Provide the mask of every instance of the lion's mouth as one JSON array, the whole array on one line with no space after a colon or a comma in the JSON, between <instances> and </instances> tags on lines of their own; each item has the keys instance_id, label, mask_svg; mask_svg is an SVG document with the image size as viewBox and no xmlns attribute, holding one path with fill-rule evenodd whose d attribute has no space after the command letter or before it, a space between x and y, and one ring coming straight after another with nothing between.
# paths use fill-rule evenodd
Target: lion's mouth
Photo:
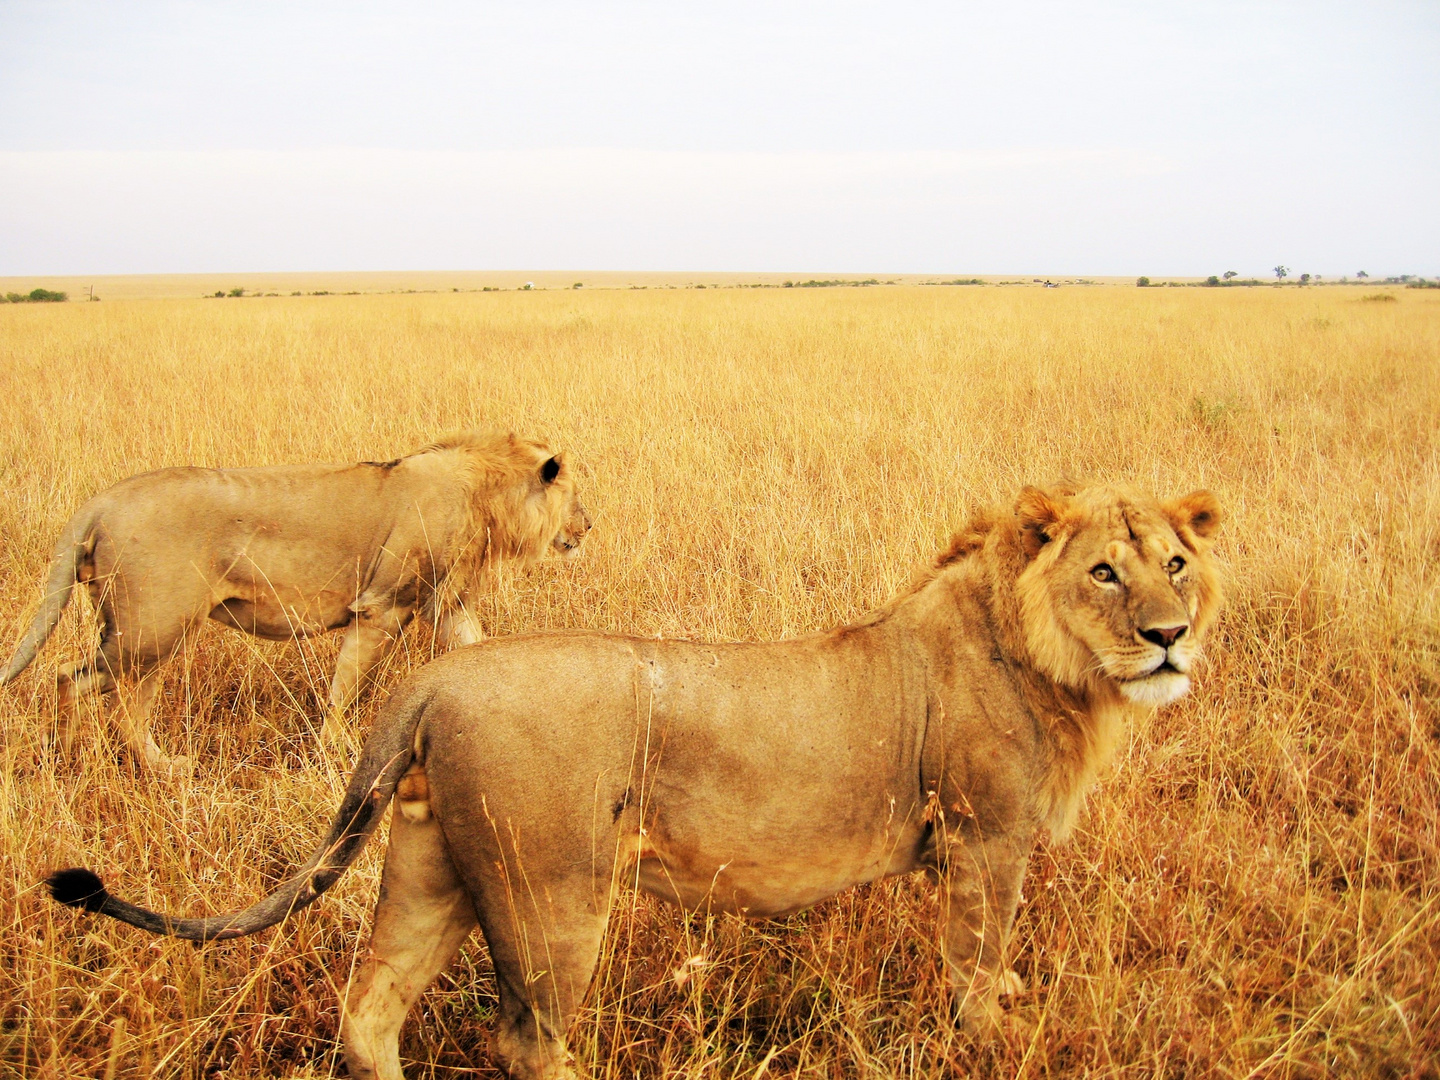
<instances>
[{"instance_id":1,"label":"lion's mouth","mask_svg":"<svg viewBox=\"0 0 1440 1080\"><path fill-rule=\"evenodd\" d=\"M1189 690L1190 682L1188 674L1174 665L1166 658L1147 673L1119 683L1121 694L1134 703L1154 707L1167 704L1184 695Z\"/></svg>"}]
</instances>

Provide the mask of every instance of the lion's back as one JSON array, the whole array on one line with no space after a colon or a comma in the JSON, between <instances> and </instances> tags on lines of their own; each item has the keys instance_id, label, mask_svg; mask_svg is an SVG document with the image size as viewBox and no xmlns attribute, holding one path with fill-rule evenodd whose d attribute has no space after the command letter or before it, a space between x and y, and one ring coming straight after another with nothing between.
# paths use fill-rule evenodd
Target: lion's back
<instances>
[{"instance_id":1,"label":"lion's back","mask_svg":"<svg viewBox=\"0 0 1440 1080\"><path fill-rule=\"evenodd\" d=\"M129 477L98 495L89 506L96 522L98 574L117 568L131 577L143 571L163 574L166 563L176 562L176 571L192 574L197 566L211 576L259 576L279 581L292 576L288 562L301 555L307 563L327 566L364 559L381 542L401 507L386 489L384 471L378 467L317 465L243 469L167 468Z\"/></svg>"}]
</instances>

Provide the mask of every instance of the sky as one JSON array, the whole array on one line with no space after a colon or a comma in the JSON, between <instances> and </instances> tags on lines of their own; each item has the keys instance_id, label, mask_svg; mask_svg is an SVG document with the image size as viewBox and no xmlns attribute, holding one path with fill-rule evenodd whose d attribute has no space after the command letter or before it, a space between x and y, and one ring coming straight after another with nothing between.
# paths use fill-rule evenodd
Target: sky
<instances>
[{"instance_id":1,"label":"sky","mask_svg":"<svg viewBox=\"0 0 1440 1080\"><path fill-rule=\"evenodd\" d=\"M1268 275L1275 264L1327 276L1440 272L1440 4L1371 2L1123 3L575 3L541 0L414 5L366 3L0 0L0 275L257 271L531 269L1098 275Z\"/></svg>"}]
</instances>

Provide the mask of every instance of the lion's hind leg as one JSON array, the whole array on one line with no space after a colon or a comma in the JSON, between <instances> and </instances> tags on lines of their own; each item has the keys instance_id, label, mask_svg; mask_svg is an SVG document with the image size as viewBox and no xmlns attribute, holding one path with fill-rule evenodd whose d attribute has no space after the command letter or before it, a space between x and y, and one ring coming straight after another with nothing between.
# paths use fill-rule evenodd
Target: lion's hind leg
<instances>
[{"instance_id":1,"label":"lion's hind leg","mask_svg":"<svg viewBox=\"0 0 1440 1080\"><path fill-rule=\"evenodd\" d=\"M177 624L166 626L163 632L144 636L132 632L131 640L121 649L122 636L108 622L98 653L88 670L107 673L107 717L121 737L133 760L147 770L168 773L173 776L188 776L193 770L193 762L187 757L166 755L153 738L150 720L151 710L162 683L161 666L181 650L187 624L177 620Z\"/></svg>"},{"instance_id":2,"label":"lion's hind leg","mask_svg":"<svg viewBox=\"0 0 1440 1080\"><path fill-rule=\"evenodd\" d=\"M347 989L342 1034L350 1075L358 1080L403 1080L398 1050L399 1033L405 1017L422 992L450 962L476 924L475 908L454 867L439 825L430 812L423 768L415 765L402 780L398 789L371 942L360 969Z\"/></svg>"},{"instance_id":3,"label":"lion's hind leg","mask_svg":"<svg viewBox=\"0 0 1440 1080\"><path fill-rule=\"evenodd\" d=\"M559 865L545 857L554 852L532 852L528 860L516 847L513 836L506 836L501 857L468 860L461 868L471 886L496 975L500 1009L491 1043L492 1058L516 1080L574 1080L576 1075L566 1038L595 972L610 908L609 877L601 859L597 874L588 863ZM544 846L563 849L568 845L547 834Z\"/></svg>"},{"instance_id":4,"label":"lion's hind leg","mask_svg":"<svg viewBox=\"0 0 1440 1080\"><path fill-rule=\"evenodd\" d=\"M57 742L62 755L67 758L72 757L78 726L78 714L82 700L93 697L104 698L115 692L116 683L102 654L98 654L93 660L73 665L59 674L56 681L57 701Z\"/></svg>"}]
</instances>

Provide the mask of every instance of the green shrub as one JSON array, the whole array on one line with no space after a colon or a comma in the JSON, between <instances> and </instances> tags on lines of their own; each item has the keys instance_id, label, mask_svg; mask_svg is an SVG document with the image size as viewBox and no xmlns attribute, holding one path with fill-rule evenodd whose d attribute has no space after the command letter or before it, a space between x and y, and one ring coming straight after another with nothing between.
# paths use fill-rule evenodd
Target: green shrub
<instances>
[{"instance_id":1,"label":"green shrub","mask_svg":"<svg viewBox=\"0 0 1440 1080\"><path fill-rule=\"evenodd\" d=\"M1137 277L1136 283L1137 287L1147 287L1151 285L1150 279L1146 276Z\"/></svg>"},{"instance_id":2,"label":"green shrub","mask_svg":"<svg viewBox=\"0 0 1440 1080\"><path fill-rule=\"evenodd\" d=\"M229 292L229 297L244 297L246 289L242 288L232 288Z\"/></svg>"},{"instance_id":3,"label":"green shrub","mask_svg":"<svg viewBox=\"0 0 1440 1080\"><path fill-rule=\"evenodd\" d=\"M61 291L53 291L42 288L36 288L26 295L13 292L6 293L4 299L11 303L34 302L64 302L68 300L68 293Z\"/></svg>"}]
</instances>

